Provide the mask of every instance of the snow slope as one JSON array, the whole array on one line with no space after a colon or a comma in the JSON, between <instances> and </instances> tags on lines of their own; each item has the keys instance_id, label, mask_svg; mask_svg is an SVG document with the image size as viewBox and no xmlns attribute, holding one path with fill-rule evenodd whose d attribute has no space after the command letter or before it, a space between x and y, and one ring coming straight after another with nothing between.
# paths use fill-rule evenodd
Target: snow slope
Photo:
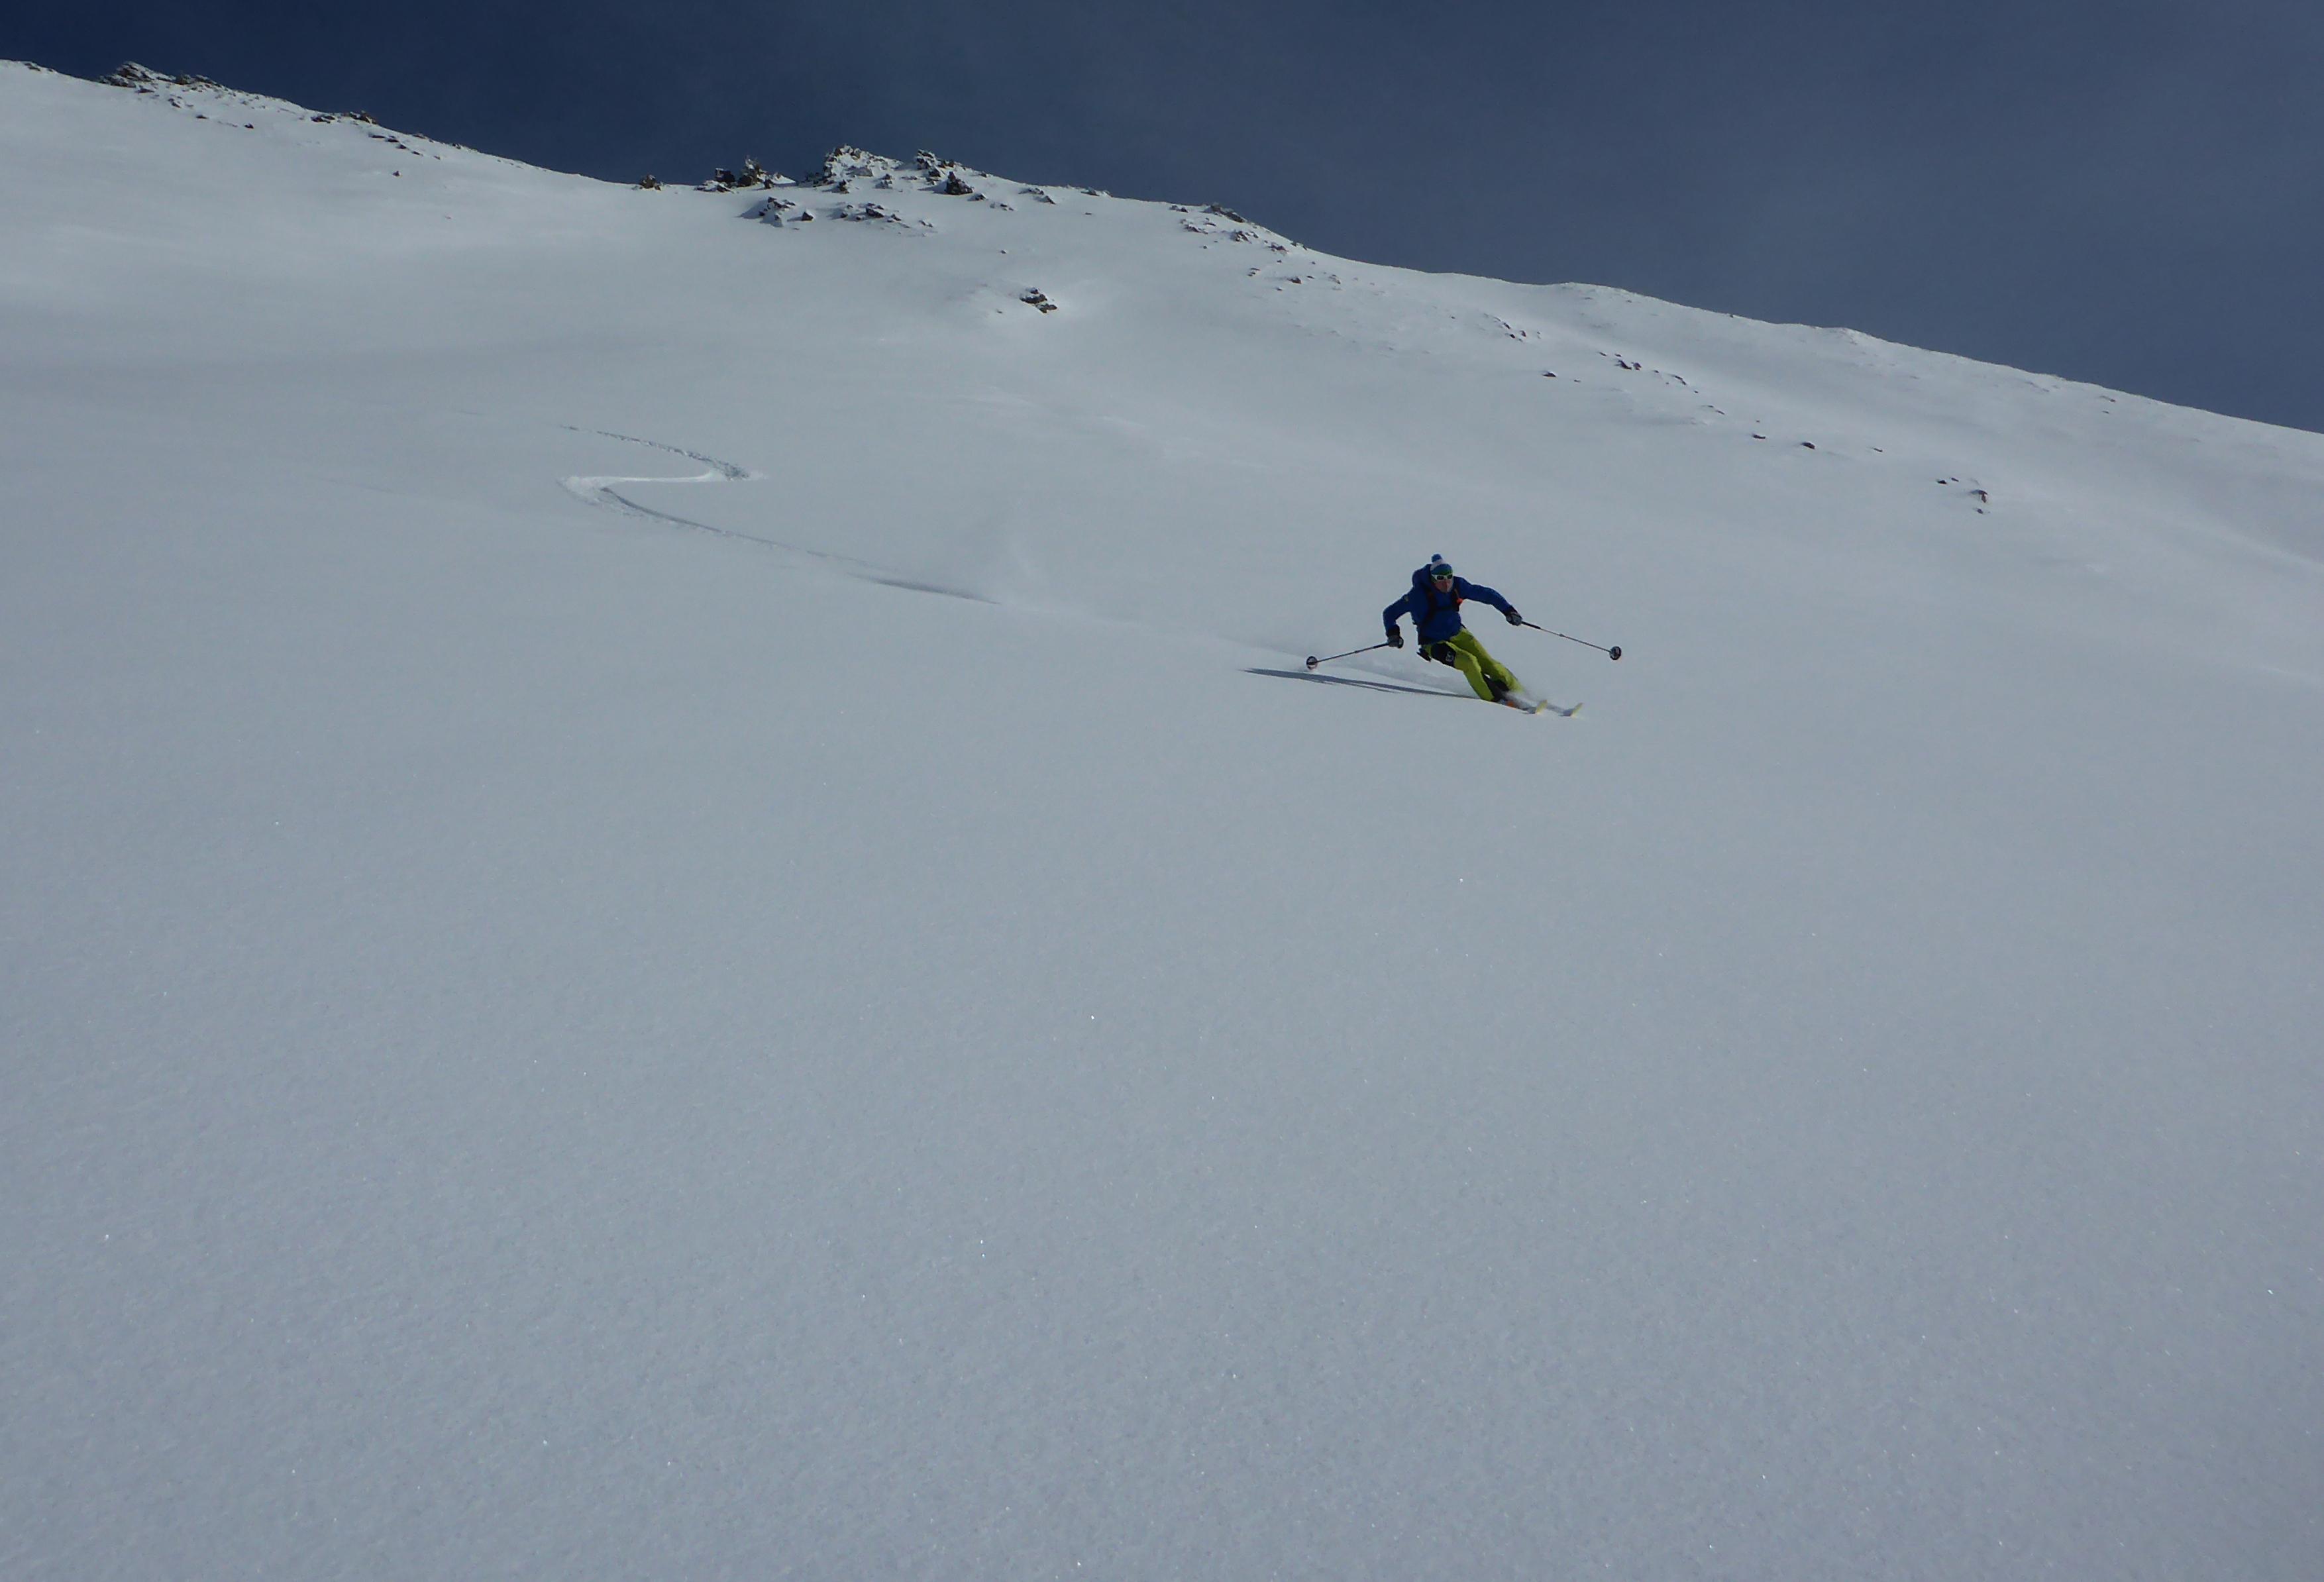
<instances>
[{"instance_id":1,"label":"snow slope","mask_svg":"<svg viewBox=\"0 0 2324 1582\"><path fill-rule=\"evenodd\" d=\"M0 1570L13 1576L2312 1577L2324 1556L2324 440L1826 330L1761 325L1594 289L1428 276L1318 255L1233 216L850 154L825 184L724 192L613 188L203 85L101 86L0 65ZM1483 708L1407 650L1306 673L1301 658L1376 640L1379 611L1435 550L1551 628L1625 648L1622 663L1485 618L1480 635L1572 721ZM1426 225L1431 193L1381 193Z\"/></svg>"}]
</instances>

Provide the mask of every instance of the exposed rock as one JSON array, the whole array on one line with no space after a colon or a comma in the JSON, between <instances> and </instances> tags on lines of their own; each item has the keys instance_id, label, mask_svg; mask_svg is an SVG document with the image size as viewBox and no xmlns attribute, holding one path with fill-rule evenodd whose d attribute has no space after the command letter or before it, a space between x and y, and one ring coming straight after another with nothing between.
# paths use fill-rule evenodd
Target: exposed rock
<instances>
[{"instance_id":1,"label":"exposed rock","mask_svg":"<svg viewBox=\"0 0 2324 1582\"><path fill-rule=\"evenodd\" d=\"M134 62L124 62L112 73L98 80L115 87L151 88L166 86L216 88L221 86L210 78L192 74L163 75Z\"/></svg>"},{"instance_id":2,"label":"exposed rock","mask_svg":"<svg viewBox=\"0 0 2324 1582\"><path fill-rule=\"evenodd\" d=\"M766 170L754 160L747 157L739 171L721 168L715 170L711 180L703 184L702 190L731 191L741 189L762 189L788 183L786 179Z\"/></svg>"},{"instance_id":3,"label":"exposed rock","mask_svg":"<svg viewBox=\"0 0 2324 1582\"><path fill-rule=\"evenodd\" d=\"M852 222L899 225L917 225L923 229L934 230L934 226L927 220L912 221L877 203L865 202L842 205L833 212L833 217Z\"/></svg>"},{"instance_id":4,"label":"exposed rock","mask_svg":"<svg viewBox=\"0 0 2324 1582\"><path fill-rule=\"evenodd\" d=\"M868 179L892 173L896 168L892 161L851 145L840 145L826 154L816 183L843 192L848 190L850 181L858 178Z\"/></svg>"}]
</instances>

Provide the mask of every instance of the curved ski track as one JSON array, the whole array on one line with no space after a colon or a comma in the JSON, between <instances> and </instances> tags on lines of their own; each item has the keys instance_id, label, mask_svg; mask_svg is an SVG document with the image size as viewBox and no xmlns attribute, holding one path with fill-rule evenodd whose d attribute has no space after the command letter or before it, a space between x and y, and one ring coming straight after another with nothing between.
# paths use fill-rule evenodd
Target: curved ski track
<instances>
[{"instance_id":1,"label":"curved ski track","mask_svg":"<svg viewBox=\"0 0 2324 1582\"><path fill-rule=\"evenodd\" d=\"M706 523L643 505L619 492L617 485L644 483L715 483L756 481L765 475L706 455L664 443L604 430L587 430L564 424L569 432L586 433L641 446L702 464L706 471L683 477L644 475L572 475L560 480L567 492L591 504L672 526L690 529L767 547L829 568L856 579L906 590L990 604L997 602L973 591L920 580L854 556L814 549Z\"/></svg>"}]
</instances>

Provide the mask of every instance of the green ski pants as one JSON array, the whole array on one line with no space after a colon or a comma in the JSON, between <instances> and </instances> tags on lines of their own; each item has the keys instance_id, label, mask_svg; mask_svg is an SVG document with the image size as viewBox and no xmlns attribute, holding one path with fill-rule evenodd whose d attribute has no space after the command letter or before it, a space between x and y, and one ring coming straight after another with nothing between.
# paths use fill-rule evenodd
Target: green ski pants
<instances>
[{"instance_id":1,"label":"green ski pants","mask_svg":"<svg viewBox=\"0 0 2324 1582\"><path fill-rule=\"evenodd\" d=\"M1503 692L1522 690L1515 676L1487 651L1473 633L1463 629L1443 642L1424 646L1423 651L1431 658L1453 666L1462 672L1480 698L1485 701L1499 701L1494 684Z\"/></svg>"}]
</instances>

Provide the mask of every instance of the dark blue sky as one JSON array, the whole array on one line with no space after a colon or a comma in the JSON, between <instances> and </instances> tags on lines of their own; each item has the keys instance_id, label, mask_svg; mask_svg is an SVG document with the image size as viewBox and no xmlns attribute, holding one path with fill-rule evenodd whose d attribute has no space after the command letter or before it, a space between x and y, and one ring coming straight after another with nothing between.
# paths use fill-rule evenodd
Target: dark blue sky
<instances>
[{"instance_id":1,"label":"dark blue sky","mask_svg":"<svg viewBox=\"0 0 2324 1582\"><path fill-rule=\"evenodd\" d=\"M610 177L695 178L748 155L797 172L840 141L906 155L921 147L1016 178L1100 186L1127 196L1226 203L1311 245L1367 260L1541 281L1590 281L1756 317L1826 324L2313 430L2324 428L2324 5L2310 0L1888 5L1848 0L1407 5L1154 0L1120 7L1058 0L611 6L417 3L356 8L250 0L89 6L81 0L14 0L0 51L89 77L130 58L547 164Z\"/></svg>"}]
</instances>

